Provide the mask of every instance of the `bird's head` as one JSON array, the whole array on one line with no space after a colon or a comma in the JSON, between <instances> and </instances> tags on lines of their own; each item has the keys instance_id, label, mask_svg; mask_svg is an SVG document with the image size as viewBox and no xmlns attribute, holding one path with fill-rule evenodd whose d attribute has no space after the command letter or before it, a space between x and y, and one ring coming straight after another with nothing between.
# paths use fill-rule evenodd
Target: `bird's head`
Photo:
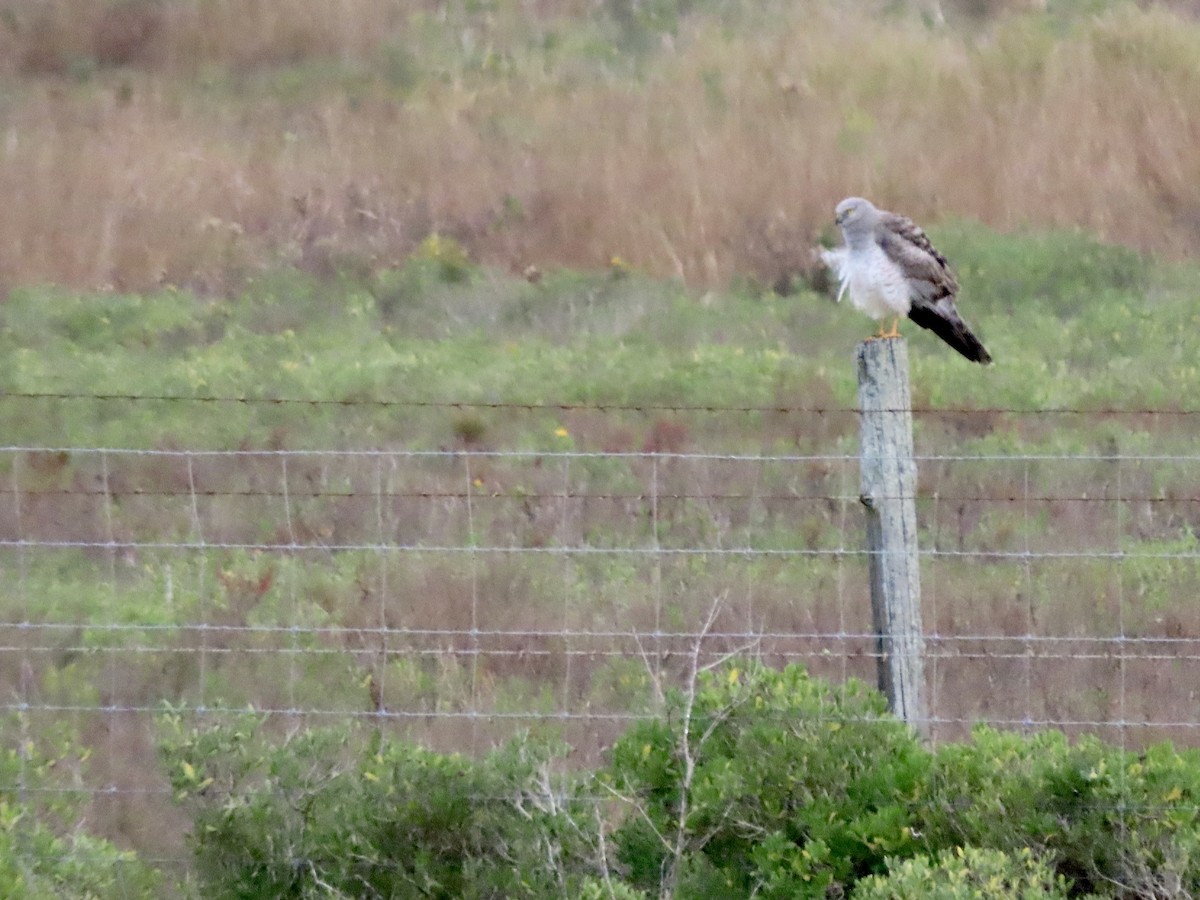
<instances>
[{"instance_id":1,"label":"bird's head","mask_svg":"<svg viewBox=\"0 0 1200 900\"><path fill-rule=\"evenodd\" d=\"M869 201L859 197L850 197L841 201L835 208L835 223L844 228L852 225L856 222L866 219L875 208Z\"/></svg>"}]
</instances>

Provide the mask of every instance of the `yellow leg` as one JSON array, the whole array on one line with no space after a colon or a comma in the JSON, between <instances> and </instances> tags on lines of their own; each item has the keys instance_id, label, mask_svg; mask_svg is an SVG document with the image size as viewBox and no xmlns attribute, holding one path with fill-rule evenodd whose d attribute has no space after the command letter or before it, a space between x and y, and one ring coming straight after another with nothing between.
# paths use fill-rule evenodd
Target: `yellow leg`
<instances>
[{"instance_id":1,"label":"yellow leg","mask_svg":"<svg viewBox=\"0 0 1200 900\"><path fill-rule=\"evenodd\" d=\"M899 317L897 316L893 318L891 330L886 333L883 332L881 323L879 337L883 339L896 338L901 337L898 328Z\"/></svg>"}]
</instances>

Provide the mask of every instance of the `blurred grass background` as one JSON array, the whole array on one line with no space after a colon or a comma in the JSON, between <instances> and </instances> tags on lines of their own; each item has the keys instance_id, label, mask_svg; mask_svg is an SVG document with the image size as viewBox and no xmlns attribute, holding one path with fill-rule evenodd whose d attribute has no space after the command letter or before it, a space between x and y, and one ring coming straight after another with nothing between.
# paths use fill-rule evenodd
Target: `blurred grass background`
<instances>
[{"instance_id":1,"label":"blurred grass background","mask_svg":"<svg viewBox=\"0 0 1200 900\"><path fill-rule=\"evenodd\" d=\"M926 222L961 216L1007 231L1030 226L1086 229L1101 238L1170 257L1185 256L1200 234L1200 128L1191 112L1200 104L1200 25L1189 3L879 0L855 4L722 0L597 0L568 2L369 0L7 0L0 8L0 119L4 127L0 189L8 201L0 226L0 270L8 286L34 281L140 290L163 282L227 293L255 268L284 263L323 273L394 265L433 231L453 236L476 260L504 269L605 266L613 256L648 272L715 288L743 276L778 285L808 268L807 248L842 195L860 193Z\"/></svg>"}]
</instances>

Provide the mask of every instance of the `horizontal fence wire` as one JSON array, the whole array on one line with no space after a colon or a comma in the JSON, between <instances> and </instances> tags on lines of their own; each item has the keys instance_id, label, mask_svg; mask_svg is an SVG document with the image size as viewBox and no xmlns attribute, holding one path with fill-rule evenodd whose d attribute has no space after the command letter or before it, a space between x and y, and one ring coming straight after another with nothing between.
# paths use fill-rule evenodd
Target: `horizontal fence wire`
<instances>
[{"instance_id":1,"label":"horizontal fence wire","mask_svg":"<svg viewBox=\"0 0 1200 900\"><path fill-rule=\"evenodd\" d=\"M519 415L667 416L845 417L828 432L750 423L732 437L725 428L620 434L606 447L602 436L562 427L569 449L546 433L494 432L481 442L429 429L373 447L178 447L178 439L149 434L143 446L76 442L66 437L0 446L0 716L9 742L68 731L86 761L62 764L63 777L4 786L31 795L90 798L97 833L138 843L121 830L133 819L177 829L172 852L147 851L143 858L179 865L187 856L156 746L162 716L180 716L197 729L251 714L296 727L353 724L434 747L478 754L526 728L549 728L575 749L574 765L601 765L614 740L634 724L661 715L664 692L684 685L692 666L797 663L835 685L875 680L878 650L870 616L867 552L858 486L857 410L830 404L709 405L456 401L23 392L0 394L0 404L81 402L297 408L297 429L311 407ZM1200 747L1194 698L1200 679L1200 464L1185 423L1200 410L1010 409L912 409L917 417L1057 417L1045 433L1075 435L1073 423L1113 417L1120 440L987 441L992 425L960 433L936 426L918 444L918 515L930 738L936 742L966 739L974 725L1093 734L1133 749L1164 739ZM1141 443L1123 435L1148 428ZM1146 417L1169 423L1157 433Z\"/></svg>"},{"instance_id":2,"label":"horizontal fence wire","mask_svg":"<svg viewBox=\"0 0 1200 900\"><path fill-rule=\"evenodd\" d=\"M340 449L170 450L145 448L67 446L0 446L0 453L60 455L81 454L101 456L138 456L181 459L242 461L252 459L314 459L343 457L371 460L519 460L564 461L575 460L636 460L647 461L775 463L858 463L858 456L853 454L755 454L652 451L565 451L549 449L474 450L468 449ZM912 458L917 462L1004 462L1015 463L1046 462L1200 462L1200 454L1179 454L1065 453L1037 453L915 454Z\"/></svg>"},{"instance_id":3,"label":"horizontal fence wire","mask_svg":"<svg viewBox=\"0 0 1200 900\"><path fill-rule=\"evenodd\" d=\"M419 544L405 545L365 543L281 543L216 541L178 542L156 541L46 541L0 540L0 548L34 548L102 550L176 550L180 551L233 550L275 553L339 553L350 552L461 555L516 555L561 556L584 555L615 556L621 555L699 557L733 557L866 558L881 551L834 549L726 547L695 548L570 546L550 547L496 546L481 545L469 547ZM1183 551L1010 551L988 550L922 550L920 557L968 559L982 561L1088 560L1200 560L1200 549Z\"/></svg>"},{"instance_id":4,"label":"horizontal fence wire","mask_svg":"<svg viewBox=\"0 0 1200 900\"><path fill-rule=\"evenodd\" d=\"M32 391L0 391L0 401L63 400L78 401L266 405L281 406L405 408L409 409L535 411L574 411L658 413L662 412L820 414L859 414L857 407L839 405L777 404L716 404L630 403L615 401L542 401L437 400L410 398L321 397L177 394L140 394L119 392ZM1103 406L1085 407L1023 406L959 407L913 405L902 410L881 410L911 413L915 415L1000 414L1030 416L1147 416L1182 417L1200 415L1200 409L1159 407L1132 408Z\"/></svg>"}]
</instances>

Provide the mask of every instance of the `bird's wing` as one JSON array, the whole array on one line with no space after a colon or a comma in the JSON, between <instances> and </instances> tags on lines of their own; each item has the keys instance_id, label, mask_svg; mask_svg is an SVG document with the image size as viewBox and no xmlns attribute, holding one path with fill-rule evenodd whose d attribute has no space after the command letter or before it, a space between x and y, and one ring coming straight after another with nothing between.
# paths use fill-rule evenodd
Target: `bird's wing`
<instances>
[{"instance_id":1,"label":"bird's wing","mask_svg":"<svg viewBox=\"0 0 1200 900\"><path fill-rule=\"evenodd\" d=\"M910 285L914 298L929 301L936 301L944 297L953 297L958 293L959 286L944 256L934 248L924 231L910 219L901 215L881 211L875 238L886 255L899 268Z\"/></svg>"},{"instance_id":2,"label":"bird's wing","mask_svg":"<svg viewBox=\"0 0 1200 900\"><path fill-rule=\"evenodd\" d=\"M991 356L957 311L956 298L959 286L944 256L936 250L922 229L906 217L892 213L882 213L875 237L887 256L900 270L910 286L912 301L909 318L920 326L932 331L969 360L986 364L991 362Z\"/></svg>"}]
</instances>

